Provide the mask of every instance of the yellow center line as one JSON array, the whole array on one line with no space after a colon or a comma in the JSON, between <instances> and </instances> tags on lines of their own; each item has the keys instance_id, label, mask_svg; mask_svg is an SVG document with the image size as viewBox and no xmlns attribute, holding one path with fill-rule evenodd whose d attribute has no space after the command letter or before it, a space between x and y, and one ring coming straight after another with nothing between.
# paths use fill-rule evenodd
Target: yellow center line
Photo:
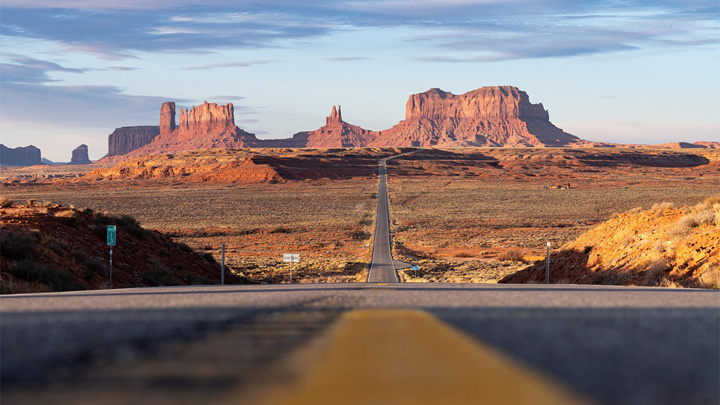
<instances>
[{"instance_id":1,"label":"yellow center line","mask_svg":"<svg viewBox=\"0 0 720 405\"><path fill-rule=\"evenodd\" d=\"M406 310L359 310L346 313L328 334L326 344L305 367L298 380L282 391L273 392L263 403L270 404L470 404L474 403L545 404L575 404L587 402L539 373L524 366L457 330L424 311Z\"/></svg>"}]
</instances>

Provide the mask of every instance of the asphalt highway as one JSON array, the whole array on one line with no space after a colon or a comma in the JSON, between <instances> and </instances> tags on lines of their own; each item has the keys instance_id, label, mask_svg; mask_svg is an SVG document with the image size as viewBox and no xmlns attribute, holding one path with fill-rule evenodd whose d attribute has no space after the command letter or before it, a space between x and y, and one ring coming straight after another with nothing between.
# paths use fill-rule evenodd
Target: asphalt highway
<instances>
[{"instance_id":1,"label":"asphalt highway","mask_svg":"<svg viewBox=\"0 0 720 405\"><path fill-rule=\"evenodd\" d=\"M193 403L243 398L255 389L282 385L305 372L276 371L296 362L286 360L336 325L343 316L358 310L417 310L428 314L452 329L549 378L585 398L606 404L716 404L720 399L720 291L599 286L535 285L408 284L360 283L356 284L172 287L0 296L0 339L2 404L63 403ZM428 333L410 331L396 336L391 328L381 328L360 353L382 342L400 341L400 352ZM443 377L455 381L459 376L441 372L430 381L417 381L417 385L444 389ZM336 373L356 368L352 360ZM414 384L396 384L411 394ZM508 394L517 390L514 383L506 382L507 388ZM432 370L432 364L410 369ZM397 370L388 357L387 370Z\"/></svg>"},{"instance_id":2,"label":"asphalt highway","mask_svg":"<svg viewBox=\"0 0 720 405\"><path fill-rule=\"evenodd\" d=\"M367 281L372 282L394 283L399 281L397 273L398 269L409 267L407 263L394 260L392 256L391 245L390 224L387 189L387 168L386 164L387 160L403 155L398 155L388 158L382 159L379 164L378 169L379 184L377 201L377 211L374 236L372 260L369 270Z\"/></svg>"}]
</instances>

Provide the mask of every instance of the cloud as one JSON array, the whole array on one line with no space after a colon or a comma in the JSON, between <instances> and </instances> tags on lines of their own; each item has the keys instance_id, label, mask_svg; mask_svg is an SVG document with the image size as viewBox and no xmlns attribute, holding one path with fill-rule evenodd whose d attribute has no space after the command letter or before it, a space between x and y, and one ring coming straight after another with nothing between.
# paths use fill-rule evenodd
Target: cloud
<instances>
[{"instance_id":1,"label":"cloud","mask_svg":"<svg viewBox=\"0 0 720 405\"><path fill-rule=\"evenodd\" d=\"M325 60L330 61L341 62L345 62L360 61L368 60L372 59L368 57L354 56L349 56L345 57L335 57L325 58Z\"/></svg>"},{"instance_id":2,"label":"cloud","mask_svg":"<svg viewBox=\"0 0 720 405\"><path fill-rule=\"evenodd\" d=\"M211 100L233 101L239 101L244 99L246 98L241 96L225 95L216 95L212 96L209 96L208 99Z\"/></svg>"},{"instance_id":3,"label":"cloud","mask_svg":"<svg viewBox=\"0 0 720 405\"><path fill-rule=\"evenodd\" d=\"M88 70L86 69L67 68L53 62L33 58L21 55L13 54L2 54L0 56L13 63L0 63L0 82L5 83L44 83L57 81L49 76L48 72L59 72L82 73Z\"/></svg>"},{"instance_id":4,"label":"cloud","mask_svg":"<svg viewBox=\"0 0 720 405\"><path fill-rule=\"evenodd\" d=\"M139 52L204 52L232 48L275 48L288 46L288 41L303 40L331 35L349 29L360 30L387 27L404 29L414 45L436 51L418 61L479 62L529 58L562 57L629 50L645 47L690 46L718 42L718 15L720 8L715 0L660 1L630 0L620 3L601 0L578 1L572 0L378 0L370 1L314 0L299 2L292 0L245 1L227 2L218 0L204 1L201 6L190 0L108 0L101 2L86 0L38 0L34 1L4 0L0 34L12 37L42 39L62 44L66 49L93 53L109 60L136 57ZM358 60L338 58L331 61Z\"/></svg>"},{"instance_id":5,"label":"cloud","mask_svg":"<svg viewBox=\"0 0 720 405\"><path fill-rule=\"evenodd\" d=\"M278 47L278 41L286 39L301 39L325 35L330 32L330 28L318 21L280 13L252 13L243 21L238 21L238 13L215 10L178 9L147 12L140 10L54 9L31 9L3 7L2 14L3 23L0 27L0 34L7 37L28 38L52 41L60 44L68 50L92 53L108 59L119 59L137 57L137 52L206 52L226 48Z\"/></svg>"},{"instance_id":6,"label":"cloud","mask_svg":"<svg viewBox=\"0 0 720 405\"><path fill-rule=\"evenodd\" d=\"M248 67L256 65L278 62L273 60L252 60L250 61L221 62L220 62L182 68L184 70L203 70L220 68L243 67Z\"/></svg>"}]
</instances>

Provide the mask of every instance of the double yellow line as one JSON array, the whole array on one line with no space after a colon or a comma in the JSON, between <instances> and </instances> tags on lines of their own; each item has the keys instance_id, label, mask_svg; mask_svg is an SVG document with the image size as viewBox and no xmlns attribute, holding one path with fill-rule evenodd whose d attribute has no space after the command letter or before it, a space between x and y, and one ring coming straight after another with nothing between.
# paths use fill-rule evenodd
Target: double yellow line
<instances>
[{"instance_id":1,"label":"double yellow line","mask_svg":"<svg viewBox=\"0 0 720 405\"><path fill-rule=\"evenodd\" d=\"M269 404L578 404L587 402L539 373L524 366L442 322L427 312L412 310L359 310L346 313L328 334L326 342L296 382L282 391L274 392L262 403Z\"/></svg>"}]
</instances>

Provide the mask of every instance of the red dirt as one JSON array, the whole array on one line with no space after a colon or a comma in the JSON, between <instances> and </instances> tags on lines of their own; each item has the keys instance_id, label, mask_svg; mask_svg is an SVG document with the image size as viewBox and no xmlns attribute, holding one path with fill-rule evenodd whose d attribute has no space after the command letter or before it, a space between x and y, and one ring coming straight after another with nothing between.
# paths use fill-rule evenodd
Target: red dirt
<instances>
[{"instance_id":1,"label":"red dirt","mask_svg":"<svg viewBox=\"0 0 720 405\"><path fill-rule=\"evenodd\" d=\"M106 245L106 223L117 223L117 245L113 250L113 288L158 285L214 284L219 282L220 270L218 265L195 253L187 246L175 243L159 232L146 230L127 218L122 219L94 214L90 210L80 211L56 206L43 208L36 206L16 206L0 209L0 236L3 244L0 259L0 278L4 292L48 291L53 289L53 285L45 285L41 282L24 281L22 276L13 275L13 266L27 260L38 266L49 266L56 270L69 272L77 282L75 289L95 289L107 287L109 249ZM31 252L27 254L18 253L23 247L8 241L19 236L22 245L30 245ZM229 281L239 281L230 276Z\"/></svg>"}]
</instances>

